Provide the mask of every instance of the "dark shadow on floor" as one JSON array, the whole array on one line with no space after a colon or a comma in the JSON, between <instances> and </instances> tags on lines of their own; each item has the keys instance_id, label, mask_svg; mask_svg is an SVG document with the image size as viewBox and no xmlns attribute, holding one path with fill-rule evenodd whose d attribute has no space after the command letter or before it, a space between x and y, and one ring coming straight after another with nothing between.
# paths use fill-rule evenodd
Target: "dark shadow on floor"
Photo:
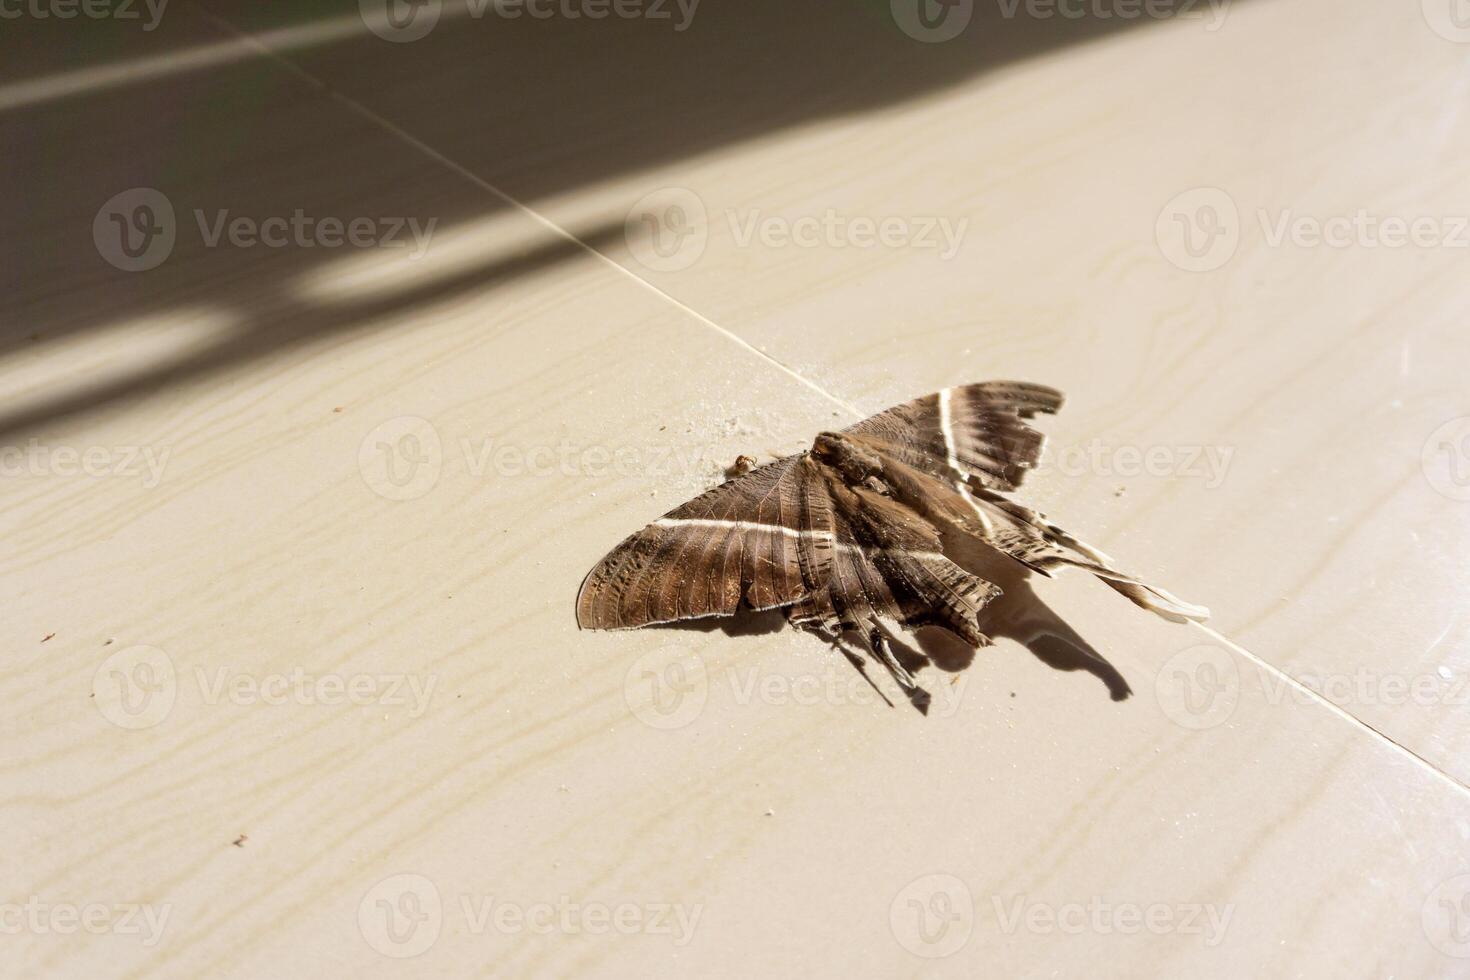
<instances>
[{"instance_id":1,"label":"dark shadow on floor","mask_svg":"<svg viewBox=\"0 0 1470 980\"><path fill-rule=\"evenodd\" d=\"M945 537L945 555L968 571L1000 586L1005 593L985 608L980 617L980 630L994 639L1012 639L1050 667L1060 671L1086 671L1101 680L1113 701L1126 700L1133 692L1119 671L1037 595L1031 584L1031 571L983 544L956 534ZM978 651L947 630L932 626L888 638L901 664L913 674L930 665L942 673L958 673L974 666ZM700 619L662 625L654 628L706 632L718 630L731 637L772 634L787 626L782 610L743 612L731 617ZM865 648L861 636L844 636L840 651L873 684L869 668L883 669L876 660L861 653ZM931 674L919 676L920 685L931 688L946 681ZM914 703L921 712L927 710L928 701Z\"/></svg>"},{"instance_id":2,"label":"dark shadow on floor","mask_svg":"<svg viewBox=\"0 0 1470 980\"><path fill-rule=\"evenodd\" d=\"M173 362L85 380L62 395L0 410L0 439L37 433L56 420L145 398L169 398L175 384L220 373L294 346L307 350L314 342L355 331L374 318L587 259L576 246L550 243L372 303L313 303L291 289L345 251L292 245L266 251L204 246L191 223L194 208L260 218L304 211L317 216L432 216L446 230L507 209L496 196L348 108L339 93L373 111L532 208L595 183L707 155L793 127L897 106L1017 61L1153 22L1147 19L1036 17L1002 0L974 4L964 32L943 43L923 43L900 28L888 0L703 0L682 32L674 20L446 18L423 40L395 45L367 33L279 52L311 78L262 57L130 84L109 84L47 104L0 113L0 176L15 192L0 200L0 356L44 357L49 345L83 332L195 307L219 312L234 325L210 346ZM230 38L222 23L260 31L355 15L357 0L267 6L240 0L178 1L156 33L80 49L74 68L169 53ZM169 259L151 272L127 273L105 264L93 242L93 219L109 196L131 187L155 187L168 195L179 213L180 239ZM629 200L575 232L599 249L618 245ZM90 39L135 28L101 22L85 25ZM954 182L969 177L936 159L933 179ZM916 0L933 20L946 12L937 0ZM75 38L59 24L32 36ZM52 65L53 59L30 57L20 65ZM13 32L0 47L25 43Z\"/></svg>"}]
</instances>

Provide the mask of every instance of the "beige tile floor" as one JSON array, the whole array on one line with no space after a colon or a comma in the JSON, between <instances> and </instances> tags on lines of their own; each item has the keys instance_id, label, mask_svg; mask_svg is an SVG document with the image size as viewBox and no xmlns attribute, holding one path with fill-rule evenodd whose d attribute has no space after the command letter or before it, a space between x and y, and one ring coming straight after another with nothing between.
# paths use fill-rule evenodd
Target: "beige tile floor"
<instances>
[{"instance_id":1,"label":"beige tile floor","mask_svg":"<svg viewBox=\"0 0 1470 980\"><path fill-rule=\"evenodd\" d=\"M6 807L0 962L10 976L811 974L916 975L1460 976L1470 967L1465 628L1459 600L1470 511L1458 497L1463 393L1462 263L1453 223L1466 206L1463 43L1440 9L1255 0L1179 21L1089 27L980 9L955 41L923 45L895 31L885 4L705 4L690 24L447 17L412 44L373 37L350 3L265 12L227 3L170 7L152 32L130 22L19 21L0 38L9 68L0 89L8 198L0 440L5 456ZM1134 568L1215 609L1213 632L1158 623L1081 577L1043 583L1044 598L1112 661L1137 694L1119 703L1089 674L1058 672L1006 640L957 675L925 674L938 696L930 717L886 708L841 658L792 632L578 634L570 603L583 572L619 537L709 484L737 453L796 449L817 428L956 381L1004 375L1051 381L1072 395L1031 496ZM370 220L373 241L413 219L428 241L360 248L208 244L221 210L255 220L307 217ZM1357 213L1431 221L1440 247L1275 243L1281 216L1321 221ZM126 273L97 212L133 214L138 186L159 190L177 216L173 248L155 269ZM892 243L865 248L846 224L809 248L778 237L827 216L894 221ZM1215 216L1225 232L1192 257L1179 230ZM925 245L928 218L957 234L952 254Z\"/></svg>"}]
</instances>

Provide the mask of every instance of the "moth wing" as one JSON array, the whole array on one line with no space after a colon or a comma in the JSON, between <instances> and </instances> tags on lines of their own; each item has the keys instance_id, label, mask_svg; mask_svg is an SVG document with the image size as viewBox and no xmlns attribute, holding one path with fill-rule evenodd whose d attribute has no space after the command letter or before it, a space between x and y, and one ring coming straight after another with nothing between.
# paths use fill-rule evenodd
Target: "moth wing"
<instances>
[{"instance_id":1,"label":"moth wing","mask_svg":"<svg viewBox=\"0 0 1470 980\"><path fill-rule=\"evenodd\" d=\"M890 408L843 431L857 435L899 462L947 480L959 480L980 489L1011 491L1019 488L1025 473L1039 461L1045 436L1025 423L1038 413L1055 413L1063 404L1063 395L1054 388L1023 382L996 381L954 387Z\"/></svg>"},{"instance_id":2,"label":"moth wing","mask_svg":"<svg viewBox=\"0 0 1470 980\"><path fill-rule=\"evenodd\" d=\"M815 464L805 453L776 461L723 484L686 503L623 541L599 562L585 578L577 600L578 624L586 629L626 629L695 618L733 614L743 606L759 610L791 605L826 585L832 560L832 506L829 491Z\"/></svg>"},{"instance_id":3,"label":"moth wing","mask_svg":"<svg viewBox=\"0 0 1470 980\"><path fill-rule=\"evenodd\" d=\"M1187 602L1162 589L1114 568L1110 558L1049 521L1040 513L993 493L978 491L969 497L984 523L983 539L1012 558L1044 574L1061 565L1070 565L1090 572L1138 605L1174 622L1208 620L1210 613L1207 608Z\"/></svg>"}]
</instances>

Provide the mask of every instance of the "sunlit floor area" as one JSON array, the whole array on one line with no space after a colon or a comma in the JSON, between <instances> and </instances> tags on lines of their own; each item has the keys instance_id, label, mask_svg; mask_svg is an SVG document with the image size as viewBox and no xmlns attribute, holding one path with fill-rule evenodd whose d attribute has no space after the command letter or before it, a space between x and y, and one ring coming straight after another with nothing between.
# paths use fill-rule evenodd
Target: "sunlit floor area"
<instances>
[{"instance_id":1,"label":"sunlit floor area","mask_svg":"<svg viewBox=\"0 0 1470 980\"><path fill-rule=\"evenodd\" d=\"M1470 233L1470 17L1451 0L1180 0L1158 4L1024 0L327 0L289 5L222 0L79 5L33 0L0 23L0 278L0 636L4 637L0 974L19 977L629 976L1452 977L1470 975ZM786 626L579 631L573 604L586 572L625 536L722 481L731 462L804 451L816 435L932 391L990 378L1042 382L1067 393L1023 500L1134 572L1213 612L1203 625L1153 618L1084 573L1033 580L1039 628L919 669L930 710L915 711L884 671ZM1066 653L1078 637L1106 666Z\"/></svg>"}]
</instances>

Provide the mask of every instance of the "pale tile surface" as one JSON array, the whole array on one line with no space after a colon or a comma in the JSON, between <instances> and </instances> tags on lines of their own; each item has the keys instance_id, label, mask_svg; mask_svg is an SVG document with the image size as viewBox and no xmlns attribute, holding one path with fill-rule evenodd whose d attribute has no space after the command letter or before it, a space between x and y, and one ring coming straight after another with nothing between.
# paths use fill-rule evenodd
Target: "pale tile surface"
<instances>
[{"instance_id":1,"label":"pale tile surface","mask_svg":"<svg viewBox=\"0 0 1470 980\"><path fill-rule=\"evenodd\" d=\"M1073 395L1054 432L1058 476L1037 488L1048 506L1133 565L1217 611L1217 627L1462 781L1470 780L1470 666L1462 605L1470 531L1468 421L1462 380L1470 178L1460 164L1470 146L1463 120L1467 39L1434 3L1389 5L1280 0L1234 4L1182 20L1091 30L1059 20L1010 19L982 4L965 36L947 44L916 45L881 18L863 19L800 3L750 12L708 7L683 34L659 23L588 25L476 19L446 21L416 44L357 43L292 51L292 58L568 228L603 227L633 213L632 233L609 249L633 271L866 412L946 384L1006 375L1052 382ZM1428 246L1349 228L1345 247L1281 233L1357 217L1425 221ZM607 70L606 88L572 96L568 74L529 77L527 62L561 54L585 71ZM1199 250L1212 206L1229 234L1193 268L1176 215L1191 219ZM893 247L825 226L828 219L903 222ZM426 113L435 90L512 92L514 97ZM651 248L644 217L663 221L664 256ZM747 45L729 42L743 18Z\"/></svg>"},{"instance_id":2,"label":"pale tile surface","mask_svg":"<svg viewBox=\"0 0 1470 980\"><path fill-rule=\"evenodd\" d=\"M0 118L26 149L16 174L105 145L110 159L55 169L47 193L6 205L29 242L6 316L4 446L149 448L161 474L5 476L7 711L5 902L144 904L169 911L162 938L18 932L0 952L15 975L629 975L639 972L915 975L1457 976L1450 906L1469 864L1466 791L1202 632L1159 623L1082 577L1045 583L1044 594L1129 679L1137 696L1115 704L1092 676L1056 672L1007 641L952 678L924 673L938 706L928 719L880 707L844 661L808 637L663 631L579 635L570 608L581 574L621 536L708 484L738 452L795 449L815 428L843 421L832 403L711 326L726 327L865 411L953 381L1014 374L1059 383L1073 403L1050 427L1061 447L1221 445L1235 452L1223 481L1053 471L1036 475L1034 498L1137 569L1216 609L1221 631L1291 673L1463 669L1457 597L1467 505L1437 494L1419 464L1428 432L1456 412L1460 252L1269 248L1248 219L1235 257L1218 271L1188 274L1161 259L1153 224L1169 196L1200 183L1226 187L1239 206L1447 214L1464 195L1447 91L1462 54L1412 19L1364 10L1330 49L1317 40L1325 7L1257 0L1212 34L1187 24L1142 25L1083 46L1050 46L1045 25L1020 24L1026 44L987 43L982 59L886 41L886 23L795 15L744 115L712 120L699 92L650 84L716 56L717 9L677 43L608 54L591 28L548 24L570 65L621 62L602 95L668 102L640 144L594 95L554 72L518 76L484 22L401 46L370 39L289 50L294 60L649 278L691 310L632 280L277 63L252 59ZM970 218L953 259L901 249L739 247L724 212L849 215ZM192 211L438 220L428 250L206 247ZM116 272L93 249L92 216L110 195L134 185L159 187L181 216L174 254L147 275ZM658 273L625 252L624 217L635 200L668 184L691 188L712 217L707 247L688 268ZM693 934L516 931L479 918L490 902L526 909L563 898L595 907L679 905ZM1343 708L1462 778L1463 711L1349 696ZM270 703L249 685L300 676L418 682L422 696L371 688L361 704ZM798 48L839 31L874 63L841 100L781 103L774 80L827 79L844 61ZM160 696L119 715L116 654L149 645ZM216 43L225 35L186 7L134 52ZM1098 924L1090 907L1175 917L1159 934ZM914 932L923 910L961 916L931 945ZM1251 84L1219 80L1245 46L1258 53ZM1438 162L1407 180L1404 153ZM676 683L651 705L650 671ZM68 70L28 54L34 75ZM1319 110L1363 105L1361 120Z\"/></svg>"}]
</instances>

